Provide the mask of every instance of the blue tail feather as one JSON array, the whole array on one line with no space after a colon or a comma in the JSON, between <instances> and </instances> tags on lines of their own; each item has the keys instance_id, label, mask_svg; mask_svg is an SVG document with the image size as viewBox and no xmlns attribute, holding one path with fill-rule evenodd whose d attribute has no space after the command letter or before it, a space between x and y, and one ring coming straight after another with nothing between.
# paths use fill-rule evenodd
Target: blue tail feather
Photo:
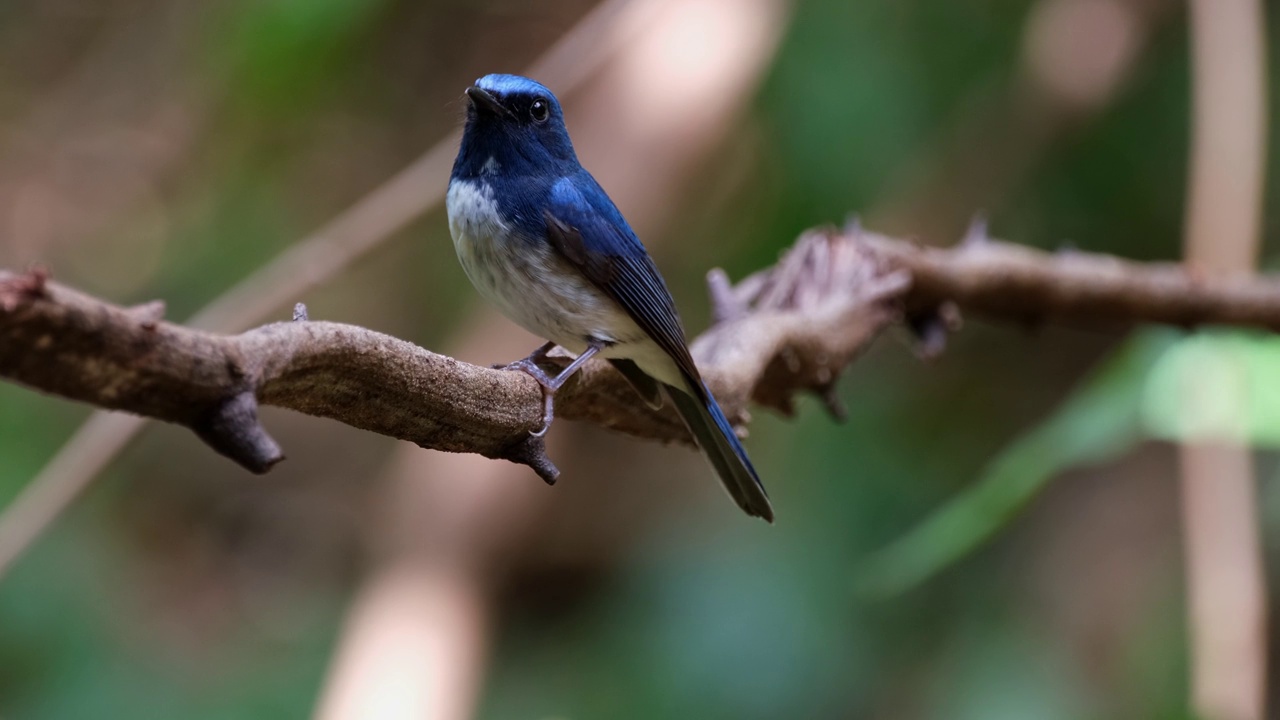
<instances>
[{"instance_id":1,"label":"blue tail feather","mask_svg":"<svg viewBox=\"0 0 1280 720\"><path fill-rule=\"evenodd\" d=\"M752 464L733 427L705 385L699 381L692 382L698 382L700 394L691 387L687 389L668 385L668 395L703 451L717 472L727 491L745 512L772 522L774 517L770 501Z\"/></svg>"}]
</instances>

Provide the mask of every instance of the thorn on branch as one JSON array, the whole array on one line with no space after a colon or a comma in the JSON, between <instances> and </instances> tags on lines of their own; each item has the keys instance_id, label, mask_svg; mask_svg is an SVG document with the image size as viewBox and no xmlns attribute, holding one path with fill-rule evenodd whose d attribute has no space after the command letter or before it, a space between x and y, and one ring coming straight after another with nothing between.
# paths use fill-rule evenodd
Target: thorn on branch
<instances>
[{"instance_id":1,"label":"thorn on branch","mask_svg":"<svg viewBox=\"0 0 1280 720\"><path fill-rule=\"evenodd\" d=\"M843 234L855 242L859 240L863 232L863 227L860 215L852 213L847 216L843 229Z\"/></svg>"},{"instance_id":2,"label":"thorn on branch","mask_svg":"<svg viewBox=\"0 0 1280 720\"><path fill-rule=\"evenodd\" d=\"M42 266L32 266L27 272L0 281L0 311L11 312L15 310L21 302L37 299L44 296L46 283L50 276L48 269Z\"/></svg>"},{"instance_id":3,"label":"thorn on branch","mask_svg":"<svg viewBox=\"0 0 1280 720\"><path fill-rule=\"evenodd\" d=\"M549 484L559 477L542 440L525 436L510 412L492 412L513 396L461 363L367 329L330 323L280 323L228 337L158 322L163 309L157 302L126 311L48 280L48 272L38 267L21 274L0 270L0 377L84 402L184 424L216 450L255 472L264 472L284 456L257 420L257 393L268 402L442 450L474 452L527 465ZM727 406L755 401L789 416L797 394L815 394L836 419L846 415L834 389L839 375L888 325L907 320L926 356L941 353L949 332L959 328L959 308L1010 323L1066 322L1108 328L1116 323L1223 324L1280 330L1280 277L1217 279L1195 267L1139 263L1084 251L1066 258L989 239L981 218L972 225L966 242L986 245L972 254L930 247L864 230L851 217L843 237L828 227L808 232L776 264L732 284L719 272L708 281L723 317L740 307L744 317L706 332L691 348L708 378L719 379ZM564 414L646 439L689 442L674 414L649 412L621 376L611 370L575 378L565 396ZM104 348L103 338L136 337L139 321L158 323L152 341ZM460 421L477 423L463 438L449 430ZM541 363L548 368L568 362L556 350ZM430 418L404 410L425 404L433 409ZM296 305L294 321L309 320L305 305ZM34 350L51 362L30 362ZM98 356L110 350L110 364Z\"/></svg>"},{"instance_id":4,"label":"thorn on branch","mask_svg":"<svg viewBox=\"0 0 1280 720\"><path fill-rule=\"evenodd\" d=\"M915 350L918 357L925 360L931 360L941 355L946 349L948 334L944 326L935 315L914 318L908 323L916 339Z\"/></svg>"},{"instance_id":5,"label":"thorn on branch","mask_svg":"<svg viewBox=\"0 0 1280 720\"><path fill-rule=\"evenodd\" d=\"M712 324L716 325L735 320L746 315L747 310L744 303L738 299L727 273L722 268L714 268L707 273L706 280L710 299L712 314Z\"/></svg>"},{"instance_id":6,"label":"thorn on branch","mask_svg":"<svg viewBox=\"0 0 1280 720\"><path fill-rule=\"evenodd\" d=\"M929 311L911 316L907 320L907 325L916 339L915 352L922 360L932 360L945 351L949 334L960 329L962 321L958 307L953 302L946 302Z\"/></svg>"},{"instance_id":7,"label":"thorn on branch","mask_svg":"<svg viewBox=\"0 0 1280 720\"><path fill-rule=\"evenodd\" d=\"M848 410L838 394L837 387L837 376L824 386L814 388L814 393L822 403L829 415L836 421L842 423L848 420Z\"/></svg>"},{"instance_id":8,"label":"thorn on branch","mask_svg":"<svg viewBox=\"0 0 1280 720\"><path fill-rule=\"evenodd\" d=\"M128 313L139 322L143 329L150 331L155 329L166 313L166 303L160 299L133 306L127 309Z\"/></svg>"},{"instance_id":9,"label":"thorn on branch","mask_svg":"<svg viewBox=\"0 0 1280 720\"><path fill-rule=\"evenodd\" d=\"M522 439L501 455L502 459L527 466L533 469L543 481L550 485L554 485L559 476L560 472L546 454L545 437L528 434Z\"/></svg>"},{"instance_id":10,"label":"thorn on branch","mask_svg":"<svg viewBox=\"0 0 1280 720\"><path fill-rule=\"evenodd\" d=\"M304 303L299 302L295 304L293 311L292 320L295 322L304 322L309 321L308 309Z\"/></svg>"},{"instance_id":11,"label":"thorn on branch","mask_svg":"<svg viewBox=\"0 0 1280 720\"><path fill-rule=\"evenodd\" d=\"M960 243L961 248L970 248L982 246L990 242L991 238L989 234L988 222L984 214L980 213L976 213L971 220L965 234Z\"/></svg>"},{"instance_id":12,"label":"thorn on branch","mask_svg":"<svg viewBox=\"0 0 1280 720\"><path fill-rule=\"evenodd\" d=\"M46 267L42 265L37 264L31 266L26 274L29 282L27 292L33 297L41 297L45 294L46 284L51 276L50 270Z\"/></svg>"},{"instance_id":13,"label":"thorn on branch","mask_svg":"<svg viewBox=\"0 0 1280 720\"><path fill-rule=\"evenodd\" d=\"M214 450L231 459L252 472L262 474L284 459L282 450L263 428L257 416L257 400L253 392L247 390L223 401L191 424L191 429Z\"/></svg>"},{"instance_id":14,"label":"thorn on branch","mask_svg":"<svg viewBox=\"0 0 1280 720\"><path fill-rule=\"evenodd\" d=\"M897 270L868 281L861 289L864 302L886 304L907 294L911 288L913 282L911 274L904 270Z\"/></svg>"}]
</instances>

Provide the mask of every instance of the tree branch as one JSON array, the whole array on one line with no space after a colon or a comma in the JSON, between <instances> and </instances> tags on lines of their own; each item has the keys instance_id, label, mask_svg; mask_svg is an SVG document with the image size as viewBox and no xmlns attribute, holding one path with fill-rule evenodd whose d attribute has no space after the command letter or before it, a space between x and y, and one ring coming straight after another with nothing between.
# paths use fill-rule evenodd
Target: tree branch
<instances>
[{"instance_id":1,"label":"tree branch","mask_svg":"<svg viewBox=\"0 0 1280 720\"><path fill-rule=\"evenodd\" d=\"M1112 327L1146 322L1190 327L1208 324L1250 326L1275 331L1280 330L1280 278L1249 276L1221 279L1198 275L1179 263L1142 263L1068 249L1053 254L988 238L984 223L978 219L960 244L947 249L919 246L866 232L860 233L864 243L887 264L907 270L914 279L909 308L929 308L950 300L969 312L1000 320L1024 322L1051 322L1086 327Z\"/></svg>"},{"instance_id":2,"label":"tree branch","mask_svg":"<svg viewBox=\"0 0 1280 720\"><path fill-rule=\"evenodd\" d=\"M294 321L270 324L236 335L218 335L161 321L162 305L120 308L49 281L43 271L16 274L0 271L0 377L99 407L121 410L186 426L216 450L254 472L265 472L284 456L256 418L259 403L289 408L440 450L475 453L530 465L549 483L559 474L532 432L540 427L540 387L527 375L471 365L362 327L308 320L304 307L295 310ZM1160 322L1190 325L1217 323L1280 329L1280 282L1263 277L1226 282L1195 278L1176 265L1136 263L1089 253L1047 253L992 240L978 224L965 241L950 249L933 249L853 228L807 232L777 264L732 285L720 270L708 275L716 324L693 343L694 357L729 416L743 420L750 399L788 414L797 391L816 393L836 417L843 415L832 390L840 373L883 328L905 313L927 349L938 349L954 314L944 310L952 304L995 319L1062 321L1089 326ZM606 363L590 363L557 395L557 416L585 420L649 440L691 442L673 411L651 411Z\"/></svg>"}]
</instances>

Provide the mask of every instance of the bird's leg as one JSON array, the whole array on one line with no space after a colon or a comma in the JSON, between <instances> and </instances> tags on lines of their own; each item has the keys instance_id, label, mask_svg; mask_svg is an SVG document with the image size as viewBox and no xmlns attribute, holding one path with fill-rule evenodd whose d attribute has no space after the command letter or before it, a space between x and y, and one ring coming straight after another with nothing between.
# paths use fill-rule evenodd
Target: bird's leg
<instances>
[{"instance_id":1,"label":"bird's leg","mask_svg":"<svg viewBox=\"0 0 1280 720\"><path fill-rule=\"evenodd\" d=\"M544 405L543 410L543 424L540 430L531 434L536 437L542 437L549 429L554 417L554 393L584 364L606 346L602 341L592 340L586 349L558 374L554 377L549 376L536 362L545 357L556 344L552 342L548 342L523 359L506 365L501 369L521 371L533 377L541 386Z\"/></svg>"},{"instance_id":2,"label":"bird's leg","mask_svg":"<svg viewBox=\"0 0 1280 720\"><path fill-rule=\"evenodd\" d=\"M538 362L547 358L549 352L557 345L553 342L547 342L536 349L526 357L517 361L501 365L492 365L494 369L511 370L521 370L534 377L542 384L550 382L551 378L538 366Z\"/></svg>"}]
</instances>

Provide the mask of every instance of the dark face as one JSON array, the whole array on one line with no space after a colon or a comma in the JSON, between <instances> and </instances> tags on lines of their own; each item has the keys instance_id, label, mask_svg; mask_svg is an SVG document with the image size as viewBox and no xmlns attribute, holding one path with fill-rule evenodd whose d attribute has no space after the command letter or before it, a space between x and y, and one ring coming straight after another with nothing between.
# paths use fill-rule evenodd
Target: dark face
<instances>
[{"instance_id":1,"label":"dark face","mask_svg":"<svg viewBox=\"0 0 1280 720\"><path fill-rule=\"evenodd\" d=\"M577 162L558 101L545 87L527 78L505 75L488 75L466 90L468 101L467 120L461 149L454 168L454 175L469 177L484 174L513 176L549 173L562 174Z\"/></svg>"},{"instance_id":2,"label":"dark face","mask_svg":"<svg viewBox=\"0 0 1280 720\"><path fill-rule=\"evenodd\" d=\"M471 102L468 111L469 122L484 117L492 117L516 124L539 125L545 124L550 120L552 100L539 93L515 92L502 96L476 86L467 88L466 93Z\"/></svg>"}]
</instances>

